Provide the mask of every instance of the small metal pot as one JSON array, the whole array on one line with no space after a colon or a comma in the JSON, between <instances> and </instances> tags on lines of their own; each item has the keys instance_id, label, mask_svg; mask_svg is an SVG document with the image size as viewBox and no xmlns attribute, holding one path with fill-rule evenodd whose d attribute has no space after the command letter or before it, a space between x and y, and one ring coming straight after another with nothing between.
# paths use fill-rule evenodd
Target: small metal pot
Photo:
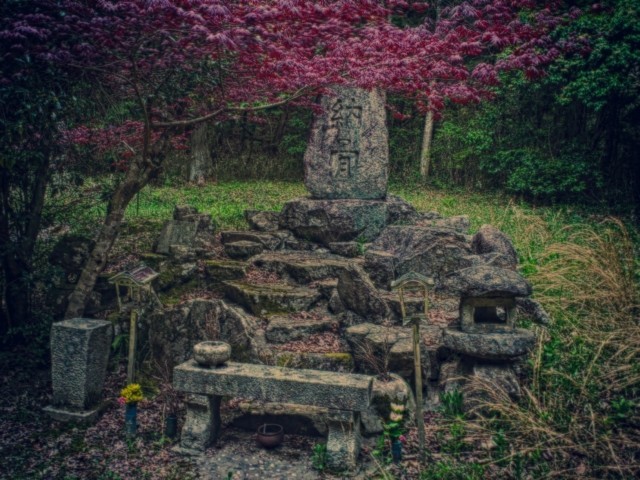
<instances>
[{"instance_id":1,"label":"small metal pot","mask_svg":"<svg viewBox=\"0 0 640 480\"><path fill-rule=\"evenodd\" d=\"M263 424L258 428L257 433L257 440L260 445L266 448L273 448L279 445L283 442L284 436L284 431L282 426L277 424Z\"/></svg>"}]
</instances>

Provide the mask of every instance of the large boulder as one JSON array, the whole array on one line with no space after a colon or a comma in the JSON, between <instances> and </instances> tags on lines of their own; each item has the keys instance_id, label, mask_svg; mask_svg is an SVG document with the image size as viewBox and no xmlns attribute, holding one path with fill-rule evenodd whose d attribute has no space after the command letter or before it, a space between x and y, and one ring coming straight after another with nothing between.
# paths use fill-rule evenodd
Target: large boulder
<instances>
[{"instance_id":1,"label":"large boulder","mask_svg":"<svg viewBox=\"0 0 640 480\"><path fill-rule=\"evenodd\" d=\"M433 278L437 281L444 277L447 273L460 269L464 265L464 258L472 253L466 236L449 229L414 226L388 226L370 246L365 256L365 268L376 280L376 284L382 288L389 288L391 281L411 271Z\"/></svg>"},{"instance_id":2,"label":"large boulder","mask_svg":"<svg viewBox=\"0 0 640 480\"><path fill-rule=\"evenodd\" d=\"M478 265L472 267L454 271L444 277L438 285L438 289L443 290L449 293L456 293L464 297L526 297L532 294L532 290L531 285L518 273L512 270L494 267L486 265Z\"/></svg>"},{"instance_id":3,"label":"large boulder","mask_svg":"<svg viewBox=\"0 0 640 480\"><path fill-rule=\"evenodd\" d=\"M326 95L321 99L322 112L315 118L309 143L304 157L305 177L305 184L314 199L338 199L342 198L363 199L382 199L386 196L388 176L388 134L386 126L385 95L380 89L369 91L357 88L335 87L333 91L334 95Z\"/></svg>"},{"instance_id":4,"label":"large boulder","mask_svg":"<svg viewBox=\"0 0 640 480\"><path fill-rule=\"evenodd\" d=\"M386 203L382 201L361 200L353 199L331 200L317 200L306 198L299 198L286 203L280 215L280 227L292 231L297 237L318 242L326 246L334 242L343 242L355 240L371 241L382 231L386 222Z\"/></svg>"},{"instance_id":5,"label":"large boulder","mask_svg":"<svg viewBox=\"0 0 640 480\"><path fill-rule=\"evenodd\" d=\"M389 308L371 280L363 269L357 265L351 265L341 271L338 278L337 291L343 306L347 309L352 311L371 322L380 322L386 320L390 315Z\"/></svg>"}]
</instances>

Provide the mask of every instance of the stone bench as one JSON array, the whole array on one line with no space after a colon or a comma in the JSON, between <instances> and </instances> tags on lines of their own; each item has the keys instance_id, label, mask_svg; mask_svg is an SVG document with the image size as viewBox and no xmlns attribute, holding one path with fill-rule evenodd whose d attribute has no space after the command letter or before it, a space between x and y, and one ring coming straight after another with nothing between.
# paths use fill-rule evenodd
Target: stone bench
<instances>
[{"instance_id":1,"label":"stone bench","mask_svg":"<svg viewBox=\"0 0 640 480\"><path fill-rule=\"evenodd\" d=\"M181 437L181 448L187 451L204 451L219 435L221 426L220 411L220 401L223 396L236 397L272 402L277 402L327 408L328 439L327 444L327 466L336 471L356 469L360 445L360 412L367 410L371 401L373 377L355 374L345 374L326 371L297 369L231 362L216 368L201 367L193 359L174 368L174 389L192 394L187 402L187 414Z\"/></svg>"}]
</instances>

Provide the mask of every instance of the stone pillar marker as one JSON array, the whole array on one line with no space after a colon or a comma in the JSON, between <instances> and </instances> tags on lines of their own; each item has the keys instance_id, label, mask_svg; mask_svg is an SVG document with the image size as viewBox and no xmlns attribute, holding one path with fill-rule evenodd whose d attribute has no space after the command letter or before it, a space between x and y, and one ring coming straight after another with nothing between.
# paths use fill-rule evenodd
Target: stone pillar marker
<instances>
[{"instance_id":1,"label":"stone pillar marker","mask_svg":"<svg viewBox=\"0 0 640 480\"><path fill-rule=\"evenodd\" d=\"M388 136L386 124L385 94L378 90L367 91L358 88L344 87L333 87L335 96L324 96L320 102L324 112L315 118L308 147L304 155L305 177L305 185L314 199L345 199L378 200L386 198L388 175Z\"/></svg>"},{"instance_id":2,"label":"stone pillar marker","mask_svg":"<svg viewBox=\"0 0 640 480\"><path fill-rule=\"evenodd\" d=\"M51 338L53 403L44 410L55 419L62 421L92 421L97 419L112 338L112 327L110 322L92 319L76 318L55 323L52 325Z\"/></svg>"}]
</instances>

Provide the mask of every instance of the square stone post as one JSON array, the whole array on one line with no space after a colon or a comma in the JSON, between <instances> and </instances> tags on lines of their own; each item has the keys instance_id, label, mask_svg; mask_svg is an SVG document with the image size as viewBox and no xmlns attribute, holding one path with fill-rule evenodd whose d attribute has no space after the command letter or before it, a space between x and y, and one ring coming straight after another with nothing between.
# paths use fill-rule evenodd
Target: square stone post
<instances>
[{"instance_id":1,"label":"square stone post","mask_svg":"<svg viewBox=\"0 0 640 480\"><path fill-rule=\"evenodd\" d=\"M111 323L107 321L79 318L53 323L51 337L53 405L44 409L55 419L62 421L92 421L97 418L111 345L112 333Z\"/></svg>"},{"instance_id":2,"label":"square stone post","mask_svg":"<svg viewBox=\"0 0 640 480\"><path fill-rule=\"evenodd\" d=\"M328 469L334 472L354 472L358 465L357 461L361 445L360 418L360 412L336 410L330 409L328 416L327 465Z\"/></svg>"},{"instance_id":3,"label":"square stone post","mask_svg":"<svg viewBox=\"0 0 640 480\"><path fill-rule=\"evenodd\" d=\"M183 452L187 453L191 451L195 453L201 453L217 439L221 429L220 406L222 397L215 395L189 395L186 401L187 412L184 426L182 430L180 447Z\"/></svg>"}]
</instances>

